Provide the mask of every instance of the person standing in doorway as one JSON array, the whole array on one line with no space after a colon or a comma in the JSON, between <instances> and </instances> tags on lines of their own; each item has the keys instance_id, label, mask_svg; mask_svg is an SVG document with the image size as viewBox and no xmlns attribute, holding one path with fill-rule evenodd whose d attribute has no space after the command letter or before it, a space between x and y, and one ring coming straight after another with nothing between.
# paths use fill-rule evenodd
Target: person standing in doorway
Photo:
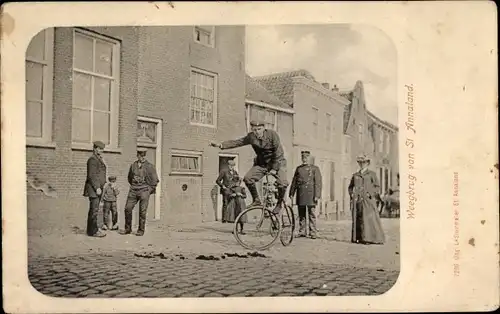
<instances>
[{"instance_id":1,"label":"person standing in doorway","mask_svg":"<svg viewBox=\"0 0 500 314\"><path fill-rule=\"evenodd\" d=\"M322 178L320 170L317 166L311 164L311 157L309 151L302 151L301 154L302 164L296 168L289 193L289 197L292 199L296 193L296 203L298 207L299 217L299 233L298 237L305 237L306 221L306 213L308 210L309 218L309 228L310 236L313 240L317 237L316 216L316 207L321 196L322 186Z\"/></svg>"},{"instance_id":2,"label":"person standing in doorway","mask_svg":"<svg viewBox=\"0 0 500 314\"><path fill-rule=\"evenodd\" d=\"M232 183L234 177L238 175L235 168L236 164L234 160L228 160L228 167L221 170L217 179L216 178L216 183L220 188L220 193L222 196L223 201L222 202L222 223L225 223L226 221L225 217L227 216L227 206L229 198L229 189Z\"/></svg>"},{"instance_id":3,"label":"person standing in doorway","mask_svg":"<svg viewBox=\"0 0 500 314\"><path fill-rule=\"evenodd\" d=\"M103 237L107 235L98 228L98 220L99 206L103 192L103 188L106 182L106 166L103 160L102 156L105 146L104 142L99 141L93 142L93 154L89 158L87 162L87 175L85 183L83 196L88 197L89 199L89 209L87 221L87 227L86 231L88 236L97 237Z\"/></svg>"},{"instance_id":4,"label":"person standing in doorway","mask_svg":"<svg viewBox=\"0 0 500 314\"><path fill-rule=\"evenodd\" d=\"M158 176L154 165L147 161L146 158L147 149L139 148L137 151L137 160L130 167L128 175L128 180L130 187L125 207L125 230L121 233L125 235L132 233L132 213L135 206L139 201L139 226L136 235L139 236L144 236L147 213L150 196L156 193L156 188L159 182Z\"/></svg>"}]
</instances>

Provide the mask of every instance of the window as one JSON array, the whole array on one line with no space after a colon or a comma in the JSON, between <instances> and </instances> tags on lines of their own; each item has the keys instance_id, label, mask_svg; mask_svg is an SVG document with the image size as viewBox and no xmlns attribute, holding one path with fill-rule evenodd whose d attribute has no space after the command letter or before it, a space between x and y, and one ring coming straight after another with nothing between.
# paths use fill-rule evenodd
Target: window
<instances>
[{"instance_id":1,"label":"window","mask_svg":"<svg viewBox=\"0 0 500 314\"><path fill-rule=\"evenodd\" d=\"M364 127L362 123L358 124L359 139L359 143L362 144L364 143Z\"/></svg>"},{"instance_id":2,"label":"window","mask_svg":"<svg viewBox=\"0 0 500 314\"><path fill-rule=\"evenodd\" d=\"M319 116L319 112L318 108L312 107L313 115L313 130L315 138L319 137L318 136L318 128Z\"/></svg>"},{"instance_id":3,"label":"window","mask_svg":"<svg viewBox=\"0 0 500 314\"><path fill-rule=\"evenodd\" d=\"M266 129L277 130L277 115L276 111L271 110L258 107L254 106L252 106L250 110L250 121L255 120L264 121L264 124Z\"/></svg>"},{"instance_id":4,"label":"window","mask_svg":"<svg viewBox=\"0 0 500 314\"><path fill-rule=\"evenodd\" d=\"M349 136L345 136L345 154L349 155L351 151L351 138Z\"/></svg>"},{"instance_id":5,"label":"window","mask_svg":"<svg viewBox=\"0 0 500 314\"><path fill-rule=\"evenodd\" d=\"M33 37L27 49L25 62L26 66L26 88L25 92L26 98L26 135L28 144L46 144L52 142L52 100L53 78L53 60L54 38L54 28L41 31Z\"/></svg>"},{"instance_id":6,"label":"window","mask_svg":"<svg viewBox=\"0 0 500 314\"><path fill-rule=\"evenodd\" d=\"M332 116L330 113L326 113L326 141L331 142L332 140Z\"/></svg>"},{"instance_id":7,"label":"window","mask_svg":"<svg viewBox=\"0 0 500 314\"><path fill-rule=\"evenodd\" d=\"M195 152L173 151L171 157L171 172L174 174L201 174L201 152Z\"/></svg>"},{"instance_id":8,"label":"window","mask_svg":"<svg viewBox=\"0 0 500 314\"><path fill-rule=\"evenodd\" d=\"M112 147L118 147L118 120L119 56L120 46L118 42L86 31L74 30L73 78L72 132L72 139L74 146L82 145L87 146L95 141L99 140Z\"/></svg>"},{"instance_id":9,"label":"window","mask_svg":"<svg viewBox=\"0 0 500 314\"><path fill-rule=\"evenodd\" d=\"M379 153L382 153L383 152L384 142L384 132L380 129L378 129L379 135L378 149Z\"/></svg>"},{"instance_id":10,"label":"window","mask_svg":"<svg viewBox=\"0 0 500 314\"><path fill-rule=\"evenodd\" d=\"M386 154L389 154L390 152L390 134L388 134L390 133L386 134L386 139L385 146Z\"/></svg>"},{"instance_id":11,"label":"window","mask_svg":"<svg viewBox=\"0 0 500 314\"><path fill-rule=\"evenodd\" d=\"M214 47L215 40L215 27L213 26L195 26L194 29L194 38L195 42L196 42L209 47Z\"/></svg>"},{"instance_id":12,"label":"window","mask_svg":"<svg viewBox=\"0 0 500 314\"><path fill-rule=\"evenodd\" d=\"M217 112L216 108L217 106L217 82L216 75L200 70L191 70L191 91L190 114L190 123L207 126L215 126L216 117L215 116Z\"/></svg>"}]
</instances>

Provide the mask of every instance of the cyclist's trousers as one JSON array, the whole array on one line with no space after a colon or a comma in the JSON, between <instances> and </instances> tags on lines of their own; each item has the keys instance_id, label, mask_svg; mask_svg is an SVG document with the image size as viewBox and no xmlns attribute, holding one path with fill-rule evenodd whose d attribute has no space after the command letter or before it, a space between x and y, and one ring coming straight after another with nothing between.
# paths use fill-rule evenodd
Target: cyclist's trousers
<instances>
[{"instance_id":1,"label":"cyclist's trousers","mask_svg":"<svg viewBox=\"0 0 500 314\"><path fill-rule=\"evenodd\" d=\"M246 174L244 178L244 182L248 185L252 185L259 181L265 176L268 171L269 170L265 167L257 166L253 166ZM286 188L289 184L287 180L286 171L282 168L277 173L277 181L276 181L279 187Z\"/></svg>"}]
</instances>

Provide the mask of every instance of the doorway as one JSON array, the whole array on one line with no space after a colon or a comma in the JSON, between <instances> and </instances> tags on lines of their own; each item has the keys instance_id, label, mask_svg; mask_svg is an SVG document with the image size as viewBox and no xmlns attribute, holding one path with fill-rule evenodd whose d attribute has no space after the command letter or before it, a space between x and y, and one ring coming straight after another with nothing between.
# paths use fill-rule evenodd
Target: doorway
<instances>
[{"instance_id":1,"label":"doorway","mask_svg":"<svg viewBox=\"0 0 500 314\"><path fill-rule=\"evenodd\" d=\"M235 162L235 169L237 173L241 176L239 170L238 155L236 154L219 154L219 174L223 169L227 169L229 160L234 160ZM217 207L215 220L220 221L222 218L222 207L223 201L222 196L220 193L220 188L219 191L217 198Z\"/></svg>"},{"instance_id":2,"label":"doorway","mask_svg":"<svg viewBox=\"0 0 500 314\"><path fill-rule=\"evenodd\" d=\"M162 183L162 174L161 169L162 161L161 157L162 143L162 120L153 118L143 117L137 117L137 148L146 148L147 152L146 159L155 166L159 180L160 180L156 190L156 194L150 197L147 213L147 221L152 221L159 220L161 211L160 202L162 191L161 187ZM135 209L134 220L138 222L139 214L139 208Z\"/></svg>"}]
</instances>

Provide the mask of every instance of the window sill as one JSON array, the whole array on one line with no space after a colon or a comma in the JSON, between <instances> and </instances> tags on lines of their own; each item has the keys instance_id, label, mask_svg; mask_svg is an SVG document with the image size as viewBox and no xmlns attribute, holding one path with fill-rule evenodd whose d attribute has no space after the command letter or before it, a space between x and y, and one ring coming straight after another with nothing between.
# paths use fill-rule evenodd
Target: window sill
<instances>
[{"instance_id":1,"label":"window sill","mask_svg":"<svg viewBox=\"0 0 500 314\"><path fill-rule=\"evenodd\" d=\"M93 145L89 145L73 144L72 146L72 150L79 151L93 151ZM113 153L120 154L122 153L122 149L120 148L109 147L105 147L104 152L105 153Z\"/></svg>"},{"instance_id":2,"label":"window sill","mask_svg":"<svg viewBox=\"0 0 500 314\"><path fill-rule=\"evenodd\" d=\"M192 176L199 177L203 176L203 174L198 172L184 172L172 171L171 173L170 171L170 176Z\"/></svg>"},{"instance_id":3,"label":"window sill","mask_svg":"<svg viewBox=\"0 0 500 314\"><path fill-rule=\"evenodd\" d=\"M53 142L35 142L27 140L26 142L26 146L28 147L43 148L56 149L57 147L57 145Z\"/></svg>"},{"instance_id":4,"label":"window sill","mask_svg":"<svg viewBox=\"0 0 500 314\"><path fill-rule=\"evenodd\" d=\"M213 44L206 44L196 40L194 40L194 44L195 43L202 46L209 48L215 48L215 45Z\"/></svg>"},{"instance_id":5,"label":"window sill","mask_svg":"<svg viewBox=\"0 0 500 314\"><path fill-rule=\"evenodd\" d=\"M202 124L203 123L190 122L190 125L199 127L203 127L215 129L217 128L216 125Z\"/></svg>"}]
</instances>

